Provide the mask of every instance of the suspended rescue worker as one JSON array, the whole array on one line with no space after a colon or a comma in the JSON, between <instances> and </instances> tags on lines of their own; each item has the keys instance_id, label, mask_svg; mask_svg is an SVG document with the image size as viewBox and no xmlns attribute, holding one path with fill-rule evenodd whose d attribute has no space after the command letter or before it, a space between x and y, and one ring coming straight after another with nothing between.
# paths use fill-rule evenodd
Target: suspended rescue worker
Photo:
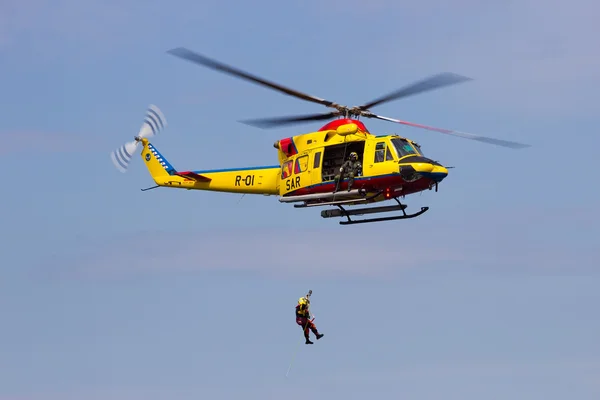
<instances>
[{"instance_id":1,"label":"suspended rescue worker","mask_svg":"<svg viewBox=\"0 0 600 400\"><path fill-rule=\"evenodd\" d=\"M295 306L296 319L296 323L302 327L304 332L305 340L305 344L314 344L310 341L309 334L311 330L318 340L325 335L319 333L315 325L310 318L310 301L308 297L301 297L298 301L296 308Z\"/></svg>"},{"instance_id":2,"label":"suspended rescue worker","mask_svg":"<svg viewBox=\"0 0 600 400\"><path fill-rule=\"evenodd\" d=\"M336 192L338 189L340 184L346 176L349 178L348 183L348 187L347 191L349 192L353 185L355 176L359 176L361 172L362 166L358 160L358 156L356 152L351 152L349 157L340 168L340 174L335 176L336 186Z\"/></svg>"}]
</instances>

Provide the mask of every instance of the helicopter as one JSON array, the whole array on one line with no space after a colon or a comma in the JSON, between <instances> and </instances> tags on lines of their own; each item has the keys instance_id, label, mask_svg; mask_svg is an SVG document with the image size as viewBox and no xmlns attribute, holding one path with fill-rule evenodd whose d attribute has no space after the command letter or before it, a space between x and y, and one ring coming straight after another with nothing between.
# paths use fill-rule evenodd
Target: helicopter
<instances>
[{"instance_id":1,"label":"helicopter","mask_svg":"<svg viewBox=\"0 0 600 400\"><path fill-rule=\"evenodd\" d=\"M303 93L264 79L182 47L167 51L171 55L272 89L297 98L334 109L327 113L239 121L251 126L267 128L318 121L329 121L318 130L299 134L276 141L273 145L277 151L278 164L242 168L178 171L148 139L165 129L167 121L160 109L153 104L148 107L143 124L134 140L123 145L111 153L112 163L124 174L136 149L141 144L141 156L156 186L140 190L145 191L161 187L271 196L278 196L281 203L294 203L295 208L334 206L321 212L323 218L342 217L341 225L397 220L417 217L428 211L430 207L424 207L412 214L405 213L406 206L398 198L428 190L438 191L438 185L448 176L448 168L425 156L417 141L395 134L377 135L370 132L360 118L373 118L514 149L526 148L530 145L428 126L374 114L370 109L383 103L466 81L472 79L453 73L441 73L419 81L359 106L349 107ZM341 169L350 154L357 158L361 168L352 179L340 176ZM402 211L399 215L357 219L351 217L389 212ZM395 200L393 205L372 204ZM360 205L370 205L370 207L354 208Z\"/></svg>"}]
</instances>

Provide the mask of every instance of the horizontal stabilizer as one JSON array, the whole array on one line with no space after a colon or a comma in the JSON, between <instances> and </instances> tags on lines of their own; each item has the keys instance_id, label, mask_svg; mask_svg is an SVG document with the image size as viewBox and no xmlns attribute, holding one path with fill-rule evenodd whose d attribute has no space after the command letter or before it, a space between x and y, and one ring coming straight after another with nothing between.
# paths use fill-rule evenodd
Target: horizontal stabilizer
<instances>
[{"instance_id":1,"label":"horizontal stabilizer","mask_svg":"<svg viewBox=\"0 0 600 400\"><path fill-rule=\"evenodd\" d=\"M184 171L182 172L176 172L175 175L194 180L198 182L210 182L211 180L212 179L205 176L197 174L191 171Z\"/></svg>"}]
</instances>

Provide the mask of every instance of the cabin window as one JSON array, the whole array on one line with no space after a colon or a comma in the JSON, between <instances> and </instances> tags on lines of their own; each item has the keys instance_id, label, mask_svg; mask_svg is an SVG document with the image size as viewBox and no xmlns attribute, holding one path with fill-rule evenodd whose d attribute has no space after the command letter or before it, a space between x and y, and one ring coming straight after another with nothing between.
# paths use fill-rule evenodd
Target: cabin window
<instances>
[{"instance_id":1,"label":"cabin window","mask_svg":"<svg viewBox=\"0 0 600 400\"><path fill-rule=\"evenodd\" d=\"M393 161L394 159L390 149L389 146L386 146L386 161Z\"/></svg>"},{"instance_id":2,"label":"cabin window","mask_svg":"<svg viewBox=\"0 0 600 400\"><path fill-rule=\"evenodd\" d=\"M386 142L378 142L376 145L374 162L377 163L385 161L393 161L393 157L391 153L389 148L386 146Z\"/></svg>"},{"instance_id":3,"label":"cabin window","mask_svg":"<svg viewBox=\"0 0 600 400\"><path fill-rule=\"evenodd\" d=\"M304 155L297 158L295 168L295 173L297 174L306 171L308 167L308 155Z\"/></svg>"},{"instance_id":4,"label":"cabin window","mask_svg":"<svg viewBox=\"0 0 600 400\"><path fill-rule=\"evenodd\" d=\"M286 161L282 166L282 170L281 179L286 179L292 175L292 169L293 161L289 160L291 161Z\"/></svg>"},{"instance_id":5,"label":"cabin window","mask_svg":"<svg viewBox=\"0 0 600 400\"><path fill-rule=\"evenodd\" d=\"M385 142L379 142L376 144L375 157L374 162L376 163L385 161L384 160L384 154L386 146L385 147Z\"/></svg>"},{"instance_id":6,"label":"cabin window","mask_svg":"<svg viewBox=\"0 0 600 400\"><path fill-rule=\"evenodd\" d=\"M321 153L322 152L317 152L314 157L314 161L313 168L317 169L318 168L320 167Z\"/></svg>"}]
</instances>

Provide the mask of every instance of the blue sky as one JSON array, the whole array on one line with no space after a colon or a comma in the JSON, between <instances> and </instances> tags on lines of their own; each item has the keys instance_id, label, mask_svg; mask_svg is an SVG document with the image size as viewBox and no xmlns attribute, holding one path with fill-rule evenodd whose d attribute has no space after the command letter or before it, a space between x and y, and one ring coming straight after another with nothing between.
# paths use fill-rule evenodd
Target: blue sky
<instances>
[{"instance_id":1,"label":"blue sky","mask_svg":"<svg viewBox=\"0 0 600 400\"><path fill-rule=\"evenodd\" d=\"M597 317L599 193L594 181L598 145L597 89L600 83L598 4L588 0L569 2L529 0L490 3L462 0L453 2L333 1L278 2L150 1L8 0L0 4L0 164L3 170L0 255L0 302L2 306L0 338L0 400L231 398L258 399L347 399L379 398L442 399L597 399L600 395L600 324ZM374 111L389 117L528 143L534 147L516 151L377 121L367 121L370 130L379 134L396 132L418 140L428 156L454 167L438 191L406 198L411 210L427 204L431 211L416 220L344 227L320 218L318 210L297 210L268 197L165 190L140 192L152 183L138 156L124 176L111 165L108 153L136 135L148 104L158 104L170 124L153 142L177 169L200 169L273 164L277 155L271 144L277 139L318 128L319 124L265 131L237 123L242 119L310 112L324 109L179 60L164 52L182 45L303 91L349 105L359 104L435 72L452 71L474 78L472 82L377 107ZM302 334L292 318L295 301L312 288L315 322L326 337L312 346L298 346ZM289 378L284 376L297 347L298 351Z\"/></svg>"}]
</instances>

